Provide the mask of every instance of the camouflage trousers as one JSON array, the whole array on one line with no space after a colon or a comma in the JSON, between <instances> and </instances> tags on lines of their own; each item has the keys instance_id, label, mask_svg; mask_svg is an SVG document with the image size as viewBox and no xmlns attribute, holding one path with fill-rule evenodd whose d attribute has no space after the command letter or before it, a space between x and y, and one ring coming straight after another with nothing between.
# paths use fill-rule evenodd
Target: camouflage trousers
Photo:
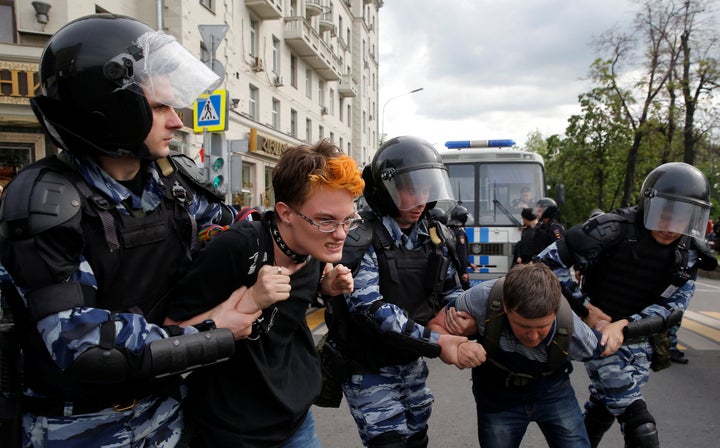
<instances>
[{"instance_id":1,"label":"camouflage trousers","mask_svg":"<svg viewBox=\"0 0 720 448\"><path fill-rule=\"evenodd\" d=\"M634 343L623 344L615 354L602 358L586 362L585 366L590 380L589 390L592 397L604 404L609 412L616 417L624 412L627 407L633 402L640 399L644 399L639 388L648 382L652 356L652 347L647 340ZM585 404L586 409L594 405L591 400Z\"/></svg>"},{"instance_id":2,"label":"camouflage trousers","mask_svg":"<svg viewBox=\"0 0 720 448\"><path fill-rule=\"evenodd\" d=\"M39 416L28 414L23 415L23 447L29 447L113 447L122 448L159 447L167 448L176 446L180 440L183 428L183 415L180 402L172 398L152 396L138 401L132 409L118 412L111 408L90 414L70 416Z\"/></svg>"},{"instance_id":3,"label":"camouflage trousers","mask_svg":"<svg viewBox=\"0 0 720 448\"><path fill-rule=\"evenodd\" d=\"M364 445L373 438L388 432L394 432L405 438L425 429L431 413L434 397L426 384L428 369L425 361L421 358L409 364L384 367L377 373L356 374L341 385Z\"/></svg>"}]
</instances>

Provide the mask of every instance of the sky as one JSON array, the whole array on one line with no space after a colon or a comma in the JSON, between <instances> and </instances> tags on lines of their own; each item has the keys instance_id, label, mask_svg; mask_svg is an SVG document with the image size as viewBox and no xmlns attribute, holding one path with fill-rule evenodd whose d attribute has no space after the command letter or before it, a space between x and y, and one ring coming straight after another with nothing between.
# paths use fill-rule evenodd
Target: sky
<instances>
[{"instance_id":1,"label":"sky","mask_svg":"<svg viewBox=\"0 0 720 448\"><path fill-rule=\"evenodd\" d=\"M625 29L630 26L637 7L633 0L385 0L379 14L379 132L388 136L411 135L422 137L440 150L448 140L511 139L523 147L529 134L538 130L545 138L555 134L563 134L571 115L580 113L577 96L590 89L586 79L591 64L598 55L593 46L593 40L614 27ZM406 92L419 88L424 90L411 94Z\"/></svg>"}]
</instances>

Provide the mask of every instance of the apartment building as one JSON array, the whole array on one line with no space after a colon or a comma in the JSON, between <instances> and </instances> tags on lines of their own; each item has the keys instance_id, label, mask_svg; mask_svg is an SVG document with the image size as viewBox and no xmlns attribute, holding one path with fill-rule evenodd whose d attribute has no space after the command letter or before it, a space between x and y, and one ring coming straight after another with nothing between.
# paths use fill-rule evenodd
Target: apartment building
<instances>
[{"instance_id":1,"label":"apartment building","mask_svg":"<svg viewBox=\"0 0 720 448\"><path fill-rule=\"evenodd\" d=\"M45 136L30 107L29 100L39 90L38 65L43 47L53 33L73 19L90 14L106 12L131 16L171 35L225 78L218 89L199 100L193 108L178 111L185 126L176 133L173 147L200 163L233 204L272 207L274 200L271 185L271 171L285 148L302 143L313 143L327 137L363 165L371 160L378 143L378 13L384 0L0 0L0 185L5 185L20 168L58 150Z\"/></svg>"}]
</instances>

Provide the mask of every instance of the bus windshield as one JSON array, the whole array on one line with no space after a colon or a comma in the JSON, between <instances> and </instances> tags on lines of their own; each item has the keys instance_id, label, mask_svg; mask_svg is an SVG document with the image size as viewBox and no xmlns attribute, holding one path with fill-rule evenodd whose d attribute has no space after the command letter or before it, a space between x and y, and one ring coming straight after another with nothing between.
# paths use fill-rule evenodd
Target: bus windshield
<instances>
[{"instance_id":1,"label":"bus windshield","mask_svg":"<svg viewBox=\"0 0 720 448\"><path fill-rule=\"evenodd\" d=\"M520 214L523 208L528 207L534 208L535 202L543 196L543 166L538 163L521 163L507 162L485 163L474 162L472 163L457 163L447 164L449 176L455 199L469 210L473 218L473 223L468 222L466 226L517 226L520 222Z\"/></svg>"}]
</instances>

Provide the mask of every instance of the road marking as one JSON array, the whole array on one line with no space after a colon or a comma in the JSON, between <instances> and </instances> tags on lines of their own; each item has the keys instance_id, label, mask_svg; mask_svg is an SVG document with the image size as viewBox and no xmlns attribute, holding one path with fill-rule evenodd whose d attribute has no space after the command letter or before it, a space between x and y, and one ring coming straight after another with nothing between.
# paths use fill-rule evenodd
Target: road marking
<instances>
[{"instance_id":1,"label":"road marking","mask_svg":"<svg viewBox=\"0 0 720 448\"><path fill-rule=\"evenodd\" d=\"M690 319L683 319L681 327L699 334L704 336L717 342L720 342L720 330L712 328L702 324Z\"/></svg>"},{"instance_id":2,"label":"road marking","mask_svg":"<svg viewBox=\"0 0 720 448\"><path fill-rule=\"evenodd\" d=\"M316 330L319 326L324 324L324 314L325 308L320 308L306 315L307 324L311 331Z\"/></svg>"}]
</instances>

